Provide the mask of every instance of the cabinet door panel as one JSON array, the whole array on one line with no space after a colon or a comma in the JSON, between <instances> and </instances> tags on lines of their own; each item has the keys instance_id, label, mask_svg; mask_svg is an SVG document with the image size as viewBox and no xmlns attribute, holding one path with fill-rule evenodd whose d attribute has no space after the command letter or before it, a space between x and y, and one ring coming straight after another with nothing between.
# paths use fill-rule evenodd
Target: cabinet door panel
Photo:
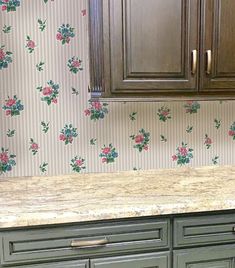
<instances>
[{"instance_id":1,"label":"cabinet door panel","mask_svg":"<svg viewBox=\"0 0 235 268\"><path fill-rule=\"evenodd\" d=\"M202 52L201 59L202 57L201 74L202 79L201 83L202 91L235 91L235 15L235 0L204 0L203 4L202 25L204 25L203 29ZM207 54L206 55L207 50L211 50L211 71L207 74L207 68L209 64Z\"/></svg>"},{"instance_id":2,"label":"cabinet door panel","mask_svg":"<svg viewBox=\"0 0 235 268\"><path fill-rule=\"evenodd\" d=\"M110 27L110 78L111 92L116 94L121 93L133 93L168 92L187 91L191 92L196 90L197 74L191 75L191 56L192 50L198 50L198 8L199 4L197 0L111 0L109 3L109 23L105 28Z\"/></svg>"},{"instance_id":3,"label":"cabinet door panel","mask_svg":"<svg viewBox=\"0 0 235 268\"><path fill-rule=\"evenodd\" d=\"M174 268L234 268L235 246L235 245L227 245L223 246L218 246L198 248L191 249L177 250L174 251Z\"/></svg>"},{"instance_id":4,"label":"cabinet door panel","mask_svg":"<svg viewBox=\"0 0 235 268\"><path fill-rule=\"evenodd\" d=\"M150 254L134 255L130 256L114 257L109 258L97 259L91 260L91 267L89 268L170 268L170 257L169 253L154 253Z\"/></svg>"},{"instance_id":5,"label":"cabinet door panel","mask_svg":"<svg viewBox=\"0 0 235 268\"><path fill-rule=\"evenodd\" d=\"M78 261L67 261L55 262L40 264L27 265L21 266L12 266L8 268L15 268L19 267L28 268L89 268L89 260L82 260Z\"/></svg>"}]
</instances>

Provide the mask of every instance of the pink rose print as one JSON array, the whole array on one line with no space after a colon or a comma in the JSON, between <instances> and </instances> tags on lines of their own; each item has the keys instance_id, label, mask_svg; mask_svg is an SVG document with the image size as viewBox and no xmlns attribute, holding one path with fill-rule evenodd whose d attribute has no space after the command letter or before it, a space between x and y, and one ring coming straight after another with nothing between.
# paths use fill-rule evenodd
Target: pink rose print
<instances>
[{"instance_id":1,"label":"pink rose print","mask_svg":"<svg viewBox=\"0 0 235 268\"><path fill-rule=\"evenodd\" d=\"M84 9L81 11L82 15L82 16L86 16L87 12L86 13L86 9Z\"/></svg>"},{"instance_id":2,"label":"pink rose print","mask_svg":"<svg viewBox=\"0 0 235 268\"><path fill-rule=\"evenodd\" d=\"M68 60L68 64L67 65L69 68L70 72L75 74L78 73L78 72L83 70L82 65L82 60L77 57L73 56L72 58Z\"/></svg>"},{"instance_id":3,"label":"pink rose print","mask_svg":"<svg viewBox=\"0 0 235 268\"><path fill-rule=\"evenodd\" d=\"M88 116L92 113L89 111L91 110L87 109L85 110L84 111L85 115Z\"/></svg>"},{"instance_id":4,"label":"pink rose print","mask_svg":"<svg viewBox=\"0 0 235 268\"><path fill-rule=\"evenodd\" d=\"M27 48L29 53L32 53L34 50L36 46L35 42L32 40L31 40L30 36L27 36L26 41L27 42L25 47Z\"/></svg>"},{"instance_id":5,"label":"pink rose print","mask_svg":"<svg viewBox=\"0 0 235 268\"><path fill-rule=\"evenodd\" d=\"M171 119L170 110L168 107L162 106L159 110L158 108L158 112L157 115L159 116L159 120L163 122L165 122L168 120L166 119Z\"/></svg>"},{"instance_id":6,"label":"pink rose print","mask_svg":"<svg viewBox=\"0 0 235 268\"><path fill-rule=\"evenodd\" d=\"M78 136L77 129L72 126L72 124L66 124L62 130L61 129L61 134L59 136L59 140L65 142L65 145L72 144L74 138Z\"/></svg>"},{"instance_id":7,"label":"pink rose print","mask_svg":"<svg viewBox=\"0 0 235 268\"><path fill-rule=\"evenodd\" d=\"M46 96L49 95L51 95L53 91L51 87L44 87L42 91L42 94Z\"/></svg>"},{"instance_id":8,"label":"pink rose print","mask_svg":"<svg viewBox=\"0 0 235 268\"><path fill-rule=\"evenodd\" d=\"M176 154L173 155L172 158L173 161L177 161L177 165L183 166L182 165L188 164L193 157L193 153L192 155L193 149L189 148L188 147L183 141L181 145L182 146L177 147L176 152L177 150Z\"/></svg>"},{"instance_id":9,"label":"pink rose print","mask_svg":"<svg viewBox=\"0 0 235 268\"><path fill-rule=\"evenodd\" d=\"M39 145L32 139L34 138L30 138L30 145L29 150L33 153L31 154L36 155L37 154L39 149Z\"/></svg>"},{"instance_id":10,"label":"pink rose print","mask_svg":"<svg viewBox=\"0 0 235 268\"><path fill-rule=\"evenodd\" d=\"M139 134L135 135L131 135L130 137L133 141L134 139L135 145L134 143L133 148L135 148L140 152L144 151L143 150L147 151L149 149L148 145L150 141L150 133L145 131L144 129L140 129L139 132Z\"/></svg>"},{"instance_id":11,"label":"pink rose print","mask_svg":"<svg viewBox=\"0 0 235 268\"><path fill-rule=\"evenodd\" d=\"M85 159L84 159L81 157L75 156L71 161L70 166L72 167L72 171L79 173L84 169L86 168L85 165Z\"/></svg>"},{"instance_id":12,"label":"pink rose print","mask_svg":"<svg viewBox=\"0 0 235 268\"><path fill-rule=\"evenodd\" d=\"M102 153L105 154L105 155L110 153L111 152L111 148L110 147L106 147L102 149Z\"/></svg>"},{"instance_id":13,"label":"pink rose print","mask_svg":"<svg viewBox=\"0 0 235 268\"><path fill-rule=\"evenodd\" d=\"M2 47L0 50L0 60L3 60L4 59L6 54L3 49Z\"/></svg>"},{"instance_id":14,"label":"pink rose print","mask_svg":"<svg viewBox=\"0 0 235 268\"><path fill-rule=\"evenodd\" d=\"M184 106L185 110L186 108L186 113L191 113L189 114L197 113L197 112L200 108L200 104L196 101L187 101L185 105Z\"/></svg>"},{"instance_id":15,"label":"pink rose print","mask_svg":"<svg viewBox=\"0 0 235 268\"><path fill-rule=\"evenodd\" d=\"M5 164L9 161L9 157L7 153L8 152L4 152L0 153L0 161Z\"/></svg>"},{"instance_id":16,"label":"pink rose print","mask_svg":"<svg viewBox=\"0 0 235 268\"><path fill-rule=\"evenodd\" d=\"M212 139L206 134L205 135L205 139L204 143L207 149L209 149L211 147L212 143Z\"/></svg>"},{"instance_id":17,"label":"pink rose print","mask_svg":"<svg viewBox=\"0 0 235 268\"><path fill-rule=\"evenodd\" d=\"M1 148L0 155L0 175L2 175L4 173L8 172L12 170L12 167L16 165L16 163L15 159L16 155L12 154L9 154L9 150L7 149Z\"/></svg>"},{"instance_id":18,"label":"pink rose print","mask_svg":"<svg viewBox=\"0 0 235 268\"><path fill-rule=\"evenodd\" d=\"M90 119L94 121L101 119L103 119L105 116L105 114L108 114L108 110L107 108L108 104L106 103L102 103L98 101L95 101L89 100L89 104L90 106L89 108L84 110L85 117L86 116L90 116Z\"/></svg>"},{"instance_id":19,"label":"pink rose print","mask_svg":"<svg viewBox=\"0 0 235 268\"><path fill-rule=\"evenodd\" d=\"M51 80L47 82L47 86L43 87L42 86L38 87L37 86L37 90L42 93L43 97L41 97L41 100L45 102L49 105L52 103L55 104L57 104L57 100L59 93L59 85L55 83Z\"/></svg>"},{"instance_id":20,"label":"pink rose print","mask_svg":"<svg viewBox=\"0 0 235 268\"><path fill-rule=\"evenodd\" d=\"M106 163L107 164L115 162L115 158L119 157L118 156L118 154L112 144L109 144L109 146L105 146L105 144L103 148L101 148L101 154L100 152L99 156L101 159L102 163Z\"/></svg>"},{"instance_id":21,"label":"pink rose print","mask_svg":"<svg viewBox=\"0 0 235 268\"><path fill-rule=\"evenodd\" d=\"M22 0L13 0L15 1L11 0L12 1L8 0L4 0L0 1L1 10L4 11L10 12L12 11L16 11L16 8L20 6L20 1Z\"/></svg>"},{"instance_id":22,"label":"pink rose print","mask_svg":"<svg viewBox=\"0 0 235 268\"><path fill-rule=\"evenodd\" d=\"M135 137L135 143L142 143L144 140L144 136L142 135L138 135L136 136Z\"/></svg>"},{"instance_id":23,"label":"pink rose print","mask_svg":"<svg viewBox=\"0 0 235 268\"><path fill-rule=\"evenodd\" d=\"M9 99L6 101L6 105L10 107L16 104L16 100L14 99Z\"/></svg>"},{"instance_id":24,"label":"pink rose print","mask_svg":"<svg viewBox=\"0 0 235 268\"><path fill-rule=\"evenodd\" d=\"M231 125L228 133L229 135L230 136L234 139L232 140L235 140L235 123L234 121L232 125Z\"/></svg>"},{"instance_id":25,"label":"pink rose print","mask_svg":"<svg viewBox=\"0 0 235 268\"><path fill-rule=\"evenodd\" d=\"M57 33L56 37L57 41L58 39L59 41L63 39L63 37L61 33Z\"/></svg>"},{"instance_id":26,"label":"pink rose print","mask_svg":"<svg viewBox=\"0 0 235 268\"><path fill-rule=\"evenodd\" d=\"M70 40L75 37L74 28L73 28L68 24L62 24L59 28L57 33L56 35L56 39L59 41L61 41L62 45L67 44L65 43L69 44Z\"/></svg>"},{"instance_id":27,"label":"pink rose print","mask_svg":"<svg viewBox=\"0 0 235 268\"><path fill-rule=\"evenodd\" d=\"M0 70L7 68L8 68L9 63L13 62L12 61L12 55L13 53L9 51L4 51L5 46L3 45L4 46L0 46Z\"/></svg>"},{"instance_id":28,"label":"pink rose print","mask_svg":"<svg viewBox=\"0 0 235 268\"><path fill-rule=\"evenodd\" d=\"M13 98L8 97L7 101L6 99L5 101L5 105L3 105L2 109L5 110L5 113L8 117L9 115L11 116L15 116L20 115L20 112L24 110L24 106L21 104L21 100L18 99L16 95L15 94Z\"/></svg>"}]
</instances>

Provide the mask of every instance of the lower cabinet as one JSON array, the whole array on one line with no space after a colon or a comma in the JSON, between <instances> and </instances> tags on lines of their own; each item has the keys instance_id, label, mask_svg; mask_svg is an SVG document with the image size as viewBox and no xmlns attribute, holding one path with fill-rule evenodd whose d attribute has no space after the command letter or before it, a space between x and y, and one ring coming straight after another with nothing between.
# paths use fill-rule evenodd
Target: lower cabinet
<instances>
[{"instance_id":1,"label":"lower cabinet","mask_svg":"<svg viewBox=\"0 0 235 268\"><path fill-rule=\"evenodd\" d=\"M170 268L170 253L166 252L166 253L162 252L164 253L156 253L144 254L128 256L114 257L107 258L93 259L91 260L91 264L90 268Z\"/></svg>"},{"instance_id":2,"label":"lower cabinet","mask_svg":"<svg viewBox=\"0 0 235 268\"><path fill-rule=\"evenodd\" d=\"M177 250L174 251L174 256L173 267L176 268L235 268L235 244L220 246L204 247L191 249Z\"/></svg>"}]
</instances>

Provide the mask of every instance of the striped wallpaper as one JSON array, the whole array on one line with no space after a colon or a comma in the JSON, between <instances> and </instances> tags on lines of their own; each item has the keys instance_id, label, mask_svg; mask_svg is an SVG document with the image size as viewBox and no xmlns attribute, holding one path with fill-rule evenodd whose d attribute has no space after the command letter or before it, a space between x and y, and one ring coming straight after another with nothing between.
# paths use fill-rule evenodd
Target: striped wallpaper
<instances>
[{"instance_id":1,"label":"striped wallpaper","mask_svg":"<svg viewBox=\"0 0 235 268\"><path fill-rule=\"evenodd\" d=\"M75 172L109 172L123 170L164 168L188 165L193 166L234 164L235 160L235 107L232 101L224 102L185 102L163 103L109 103L91 102L87 91L89 79L88 60L88 39L87 0L0 0L0 149L0 176L25 176L63 174Z\"/></svg>"}]
</instances>

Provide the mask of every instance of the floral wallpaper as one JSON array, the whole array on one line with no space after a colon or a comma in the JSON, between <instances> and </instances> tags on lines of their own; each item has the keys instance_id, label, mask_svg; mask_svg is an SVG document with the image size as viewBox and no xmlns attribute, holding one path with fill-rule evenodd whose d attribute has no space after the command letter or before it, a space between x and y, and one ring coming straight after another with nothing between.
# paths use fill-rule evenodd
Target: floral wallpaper
<instances>
[{"instance_id":1,"label":"floral wallpaper","mask_svg":"<svg viewBox=\"0 0 235 268\"><path fill-rule=\"evenodd\" d=\"M108 103L90 100L90 96L87 90L89 81L87 0L0 0L0 177L47 175L88 172L108 172L124 170L154 169L171 167L234 164L235 160L235 106L233 101L200 102L196 101L179 102L131 103L127 102L119 103Z\"/></svg>"}]
</instances>

